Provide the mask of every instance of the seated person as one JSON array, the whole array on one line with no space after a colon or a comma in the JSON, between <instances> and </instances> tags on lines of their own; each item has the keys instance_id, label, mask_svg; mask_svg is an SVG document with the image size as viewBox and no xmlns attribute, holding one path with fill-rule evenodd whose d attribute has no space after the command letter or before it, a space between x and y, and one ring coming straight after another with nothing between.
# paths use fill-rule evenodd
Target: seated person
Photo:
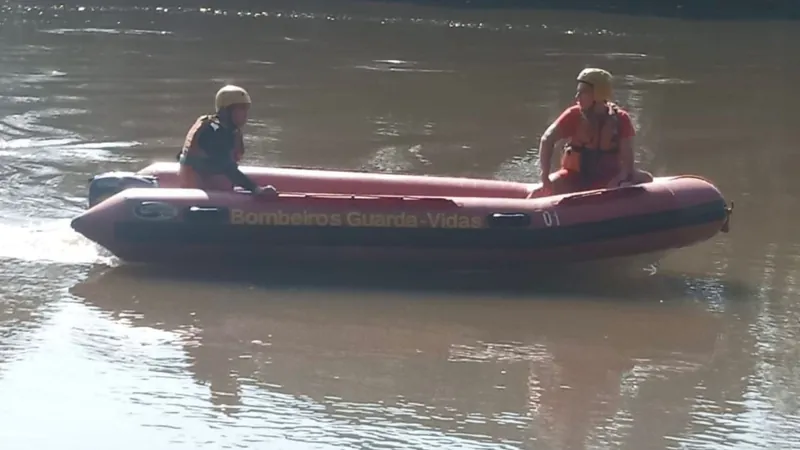
<instances>
[{"instance_id":1,"label":"seated person","mask_svg":"<svg viewBox=\"0 0 800 450\"><path fill-rule=\"evenodd\" d=\"M197 119L187 134L183 148L178 155L180 187L209 190L231 190L236 186L240 186L259 196L276 196L277 192L273 186L260 187L238 169L238 164L244 152L244 144L241 129L247 121L251 98L242 87L228 85L223 87L217 92L215 102L216 114L203 116Z\"/></svg>"},{"instance_id":2,"label":"seated person","mask_svg":"<svg viewBox=\"0 0 800 450\"><path fill-rule=\"evenodd\" d=\"M635 184L650 182L653 178L652 174L634 168L633 139L635 131L628 113L610 101L612 90L612 75L603 69L589 68L580 72L577 78L576 104L568 108L547 128L540 141L539 158L542 186L533 196L555 195L595 189L617 187L624 183ZM551 175L551 161L556 141L567 140L559 171Z\"/></svg>"}]
</instances>

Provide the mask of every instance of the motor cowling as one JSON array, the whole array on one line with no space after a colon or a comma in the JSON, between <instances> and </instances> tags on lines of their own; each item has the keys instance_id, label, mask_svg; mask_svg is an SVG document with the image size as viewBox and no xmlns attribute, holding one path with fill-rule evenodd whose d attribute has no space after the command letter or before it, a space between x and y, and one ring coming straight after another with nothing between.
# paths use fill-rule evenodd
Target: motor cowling
<instances>
[{"instance_id":1,"label":"motor cowling","mask_svg":"<svg viewBox=\"0 0 800 450\"><path fill-rule=\"evenodd\" d=\"M131 172L108 172L92 177L89 181L89 192L88 199L90 208L110 197L129 188L155 188L159 186L156 177L141 175Z\"/></svg>"}]
</instances>

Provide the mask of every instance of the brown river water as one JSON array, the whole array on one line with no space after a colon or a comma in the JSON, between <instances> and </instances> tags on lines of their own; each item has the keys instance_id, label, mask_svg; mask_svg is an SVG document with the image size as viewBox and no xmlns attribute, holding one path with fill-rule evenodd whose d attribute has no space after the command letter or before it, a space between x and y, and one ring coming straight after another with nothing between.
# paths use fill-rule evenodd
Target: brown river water
<instances>
[{"instance_id":1,"label":"brown river water","mask_svg":"<svg viewBox=\"0 0 800 450\"><path fill-rule=\"evenodd\" d=\"M792 179L800 161L796 103L800 95L800 29L795 22L698 22L574 12L449 10L411 6L317 1L249 10L157 7L0 6L0 449L10 449L433 448L534 449L800 449L800 321L798 205L800 189ZM572 99L576 72L588 65L604 66L616 74L616 99L631 111L638 129L637 156L643 167L660 175L691 173L711 178L735 205L731 233L667 256L656 273L634 270L622 274L566 273L530 283L466 275L297 273L156 271L123 265L71 231L68 222L85 207L87 178L102 170L137 170L152 161L172 159L192 121L213 106L213 94L224 81L245 85L256 101L247 131L247 163L536 180L536 144L542 131Z\"/></svg>"}]
</instances>

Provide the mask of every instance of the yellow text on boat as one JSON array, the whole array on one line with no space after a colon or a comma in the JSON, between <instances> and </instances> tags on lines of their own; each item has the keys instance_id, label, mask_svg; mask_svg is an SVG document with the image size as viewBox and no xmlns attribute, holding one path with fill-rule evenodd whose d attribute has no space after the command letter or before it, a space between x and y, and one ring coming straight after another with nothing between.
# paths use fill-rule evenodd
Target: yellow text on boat
<instances>
[{"instance_id":1,"label":"yellow text on boat","mask_svg":"<svg viewBox=\"0 0 800 450\"><path fill-rule=\"evenodd\" d=\"M482 228L485 220L480 216L438 212L414 213L403 212L395 213L371 213L360 211L338 212L333 213L301 211L285 212L280 210L265 212L256 212L233 208L230 212L230 223L236 225L265 226L306 226L329 227L372 227L395 228L428 228L467 229Z\"/></svg>"}]
</instances>

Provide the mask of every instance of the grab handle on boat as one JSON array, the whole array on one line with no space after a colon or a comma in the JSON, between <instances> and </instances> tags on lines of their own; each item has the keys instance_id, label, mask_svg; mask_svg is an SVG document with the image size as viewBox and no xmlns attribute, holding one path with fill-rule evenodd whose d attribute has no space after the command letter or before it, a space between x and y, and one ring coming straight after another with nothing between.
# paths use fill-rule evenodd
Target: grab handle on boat
<instances>
[{"instance_id":1,"label":"grab handle on boat","mask_svg":"<svg viewBox=\"0 0 800 450\"><path fill-rule=\"evenodd\" d=\"M606 199L616 197L626 197L638 195L647 191L644 186L636 185L617 188L574 194L563 198L558 201L558 204L563 205L565 204L572 205L584 203L589 203L600 198Z\"/></svg>"},{"instance_id":2,"label":"grab handle on boat","mask_svg":"<svg viewBox=\"0 0 800 450\"><path fill-rule=\"evenodd\" d=\"M229 214L229 208L208 206L194 206L187 208L184 212L184 217L186 221L193 222L224 222L228 220Z\"/></svg>"},{"instance_id":3,"label":"grab handle on boat","mask_svg":"<svg viewBox=\"0 0 800 450\"><path fill-rule=\"evenodd\" d=\"M729 233L730 231L730 221L731 217L734 207L734 203L735 202L731 201L730 206L726 206L725 209L726 217L724 222L721 228L721 232L725 233Z\"/></svg>"},{"instance_id":4,"label":"grab handle on boat","mask_svg":"<svg viewBox=\"0 0 800 450\"><path fill-rule=\"evenodd\" d=\"M365 195L343 194L305 194L304 198L318 200L327 199L348 200L360 202L372 202L406 204L404 205L415 204L429 206L429 205L444 206L459 206L456 202L449 198L437 197L425 197L394 195Z\"/></svg>"},{"instance_id":5,"label":"grab handle on boat","mask_svg":"<svg viewBox=\"0 0 800 450\"><path fill-rule=\"evenodd\" d=\"M488 223L489 227L497 228L500 227L525 227L531 225L531 216L525 213L494 213L488 216Z\"/></svg>"}]
</instances>

